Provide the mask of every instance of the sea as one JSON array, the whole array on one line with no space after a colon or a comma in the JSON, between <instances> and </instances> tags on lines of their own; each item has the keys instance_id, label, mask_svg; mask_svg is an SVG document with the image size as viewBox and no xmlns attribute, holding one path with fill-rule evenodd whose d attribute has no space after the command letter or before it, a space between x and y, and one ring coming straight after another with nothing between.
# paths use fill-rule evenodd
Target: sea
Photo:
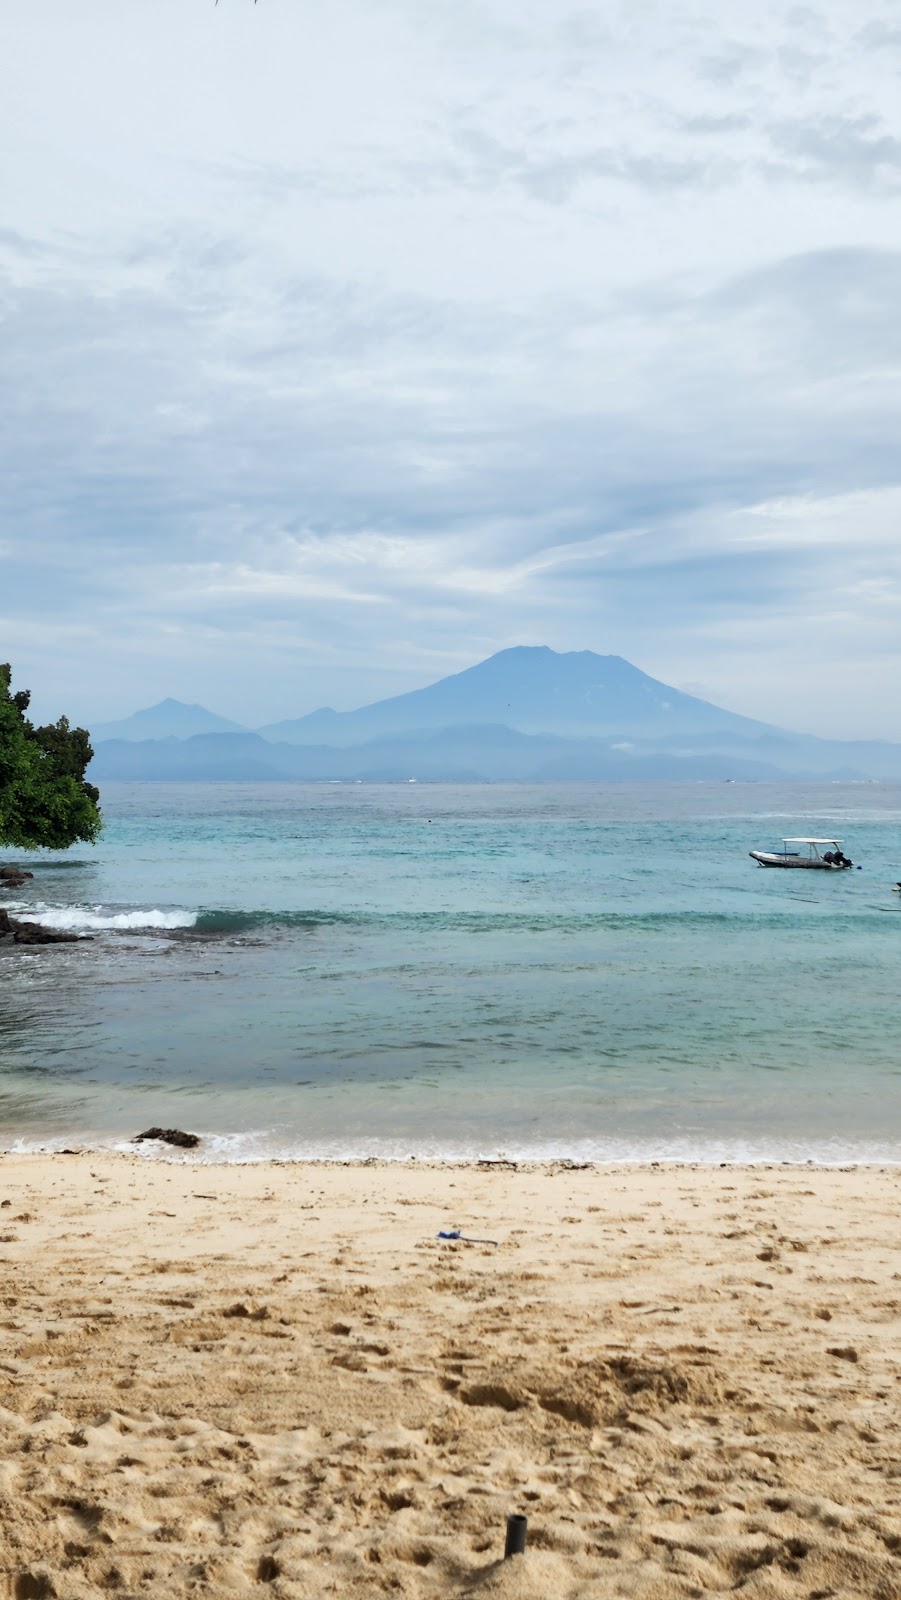
<instances>
[{"instance_id":1,"label":"sea","mask_svg":"<svg viewBox=\"0 0 901 1600\"><path fill-rule=\"evenodd\" d=\"M0 898L10 913L80 934L78 943L33 947L0 944L0 1149L122 1147L151 1125L200 1134L199 1159L383 1158L891 1162L901 1159L901 841L901 785L720 783L531 785L108 783L103 792L103 840L58 854L0 851L0 864L23 863L34 879ZM747 855L796 834L841 838L855 869L840 873L762 871Z\"/></svg>"}]
</instances>

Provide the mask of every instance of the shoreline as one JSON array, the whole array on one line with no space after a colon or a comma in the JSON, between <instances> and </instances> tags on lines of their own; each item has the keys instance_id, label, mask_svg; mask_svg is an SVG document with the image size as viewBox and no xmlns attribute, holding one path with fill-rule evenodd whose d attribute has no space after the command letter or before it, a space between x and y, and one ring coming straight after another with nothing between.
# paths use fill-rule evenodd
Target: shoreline
<instances>
[{"instance_id":1,"label":"shoreline","mask_svg":"<svg viewBox=\"0 0 901 1600\"><path fill-rule=\"evenodd\" d=\"M228 1170L244 1168L341 1168L395 1171L481 1171L496 1167L527 1174L548 1171L594 1171L598 1173L641 1173L645 1171L765 1171L843 1173L862 1171L887 1174L901 1171L901 1154L846 1154L781 1157L777 1155L724 1155L719 1150L703 1155L606 1155L508 1154L498 1149L494 1155L456 1154L361 1154L353 1150L272 1154L264 1151L228 1155L220 1150L184 1149L157 1141L99 1139L95 1142L62 1135L52 1141L35 1141L19 1136L8 1144L0 1144L0 1162L60 1157L89 1157L101 1160L137 1160L142 1163Z\"/></svg>"},{"instance_id":2,"label":"shoreline","mask_svg":"<svg viewBox=\"0 0 901 1600\"><path fill-rule=\"evenodd\" d=\"M896 1241L901 1175L896 1167L852 1167L400 1161L220 1163L91 1150L74 1155L6 1154L0 1160L0 1302L5 1308L0 1380L2 1460L0 1571L11 1591L80 1600L100 1591L135 1595L216 1593L309 1600L325 1595L496 1596L503 1600L583 1600L603 1594L658 1600L713 1596L738 1584L760 1600L901 1593L897 1530L901 1501L901 1270ZM527 1555L503 1562L505 1517L515 1511L529 1516Z\"/></svg>"}]
</instances>

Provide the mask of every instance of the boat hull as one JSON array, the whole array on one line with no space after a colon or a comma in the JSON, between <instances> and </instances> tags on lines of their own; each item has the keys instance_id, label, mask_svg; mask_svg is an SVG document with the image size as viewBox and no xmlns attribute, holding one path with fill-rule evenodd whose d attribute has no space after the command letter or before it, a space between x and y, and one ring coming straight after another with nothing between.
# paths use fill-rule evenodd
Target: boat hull
<instances>
[{"instance_id":1,"label":"boat hull","mask_svg":"<svg viewBox=\"0 0 901 1600\"><path fill-rule=\"evenodd\" d=\"M752 851L748 854L762 867L771 868L837 871L847 870L850 864L837 864L827 862L820 858L812 858L784 853L775 853Z\"/></svg>"}]
</instances>

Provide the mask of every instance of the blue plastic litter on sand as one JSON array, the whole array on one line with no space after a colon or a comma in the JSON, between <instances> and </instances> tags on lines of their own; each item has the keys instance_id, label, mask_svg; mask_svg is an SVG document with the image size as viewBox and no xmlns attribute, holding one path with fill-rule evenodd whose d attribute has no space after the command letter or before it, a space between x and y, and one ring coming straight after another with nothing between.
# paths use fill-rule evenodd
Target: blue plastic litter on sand
<instances>
[{"instance_id":1,"label":"blue plastic litter on sand","mask_svg":"<svg viewBox=\"0 0 901 1600\"><path fill-rule=\"evenodd\" d=\"M490 1245L497 1247L498 1241L487 1239L478 1239L463 1235L458 1229L453 1231L438 1231L437 1238L445 1240L458 1240L462 1242L466 1242Z\"/></svg>"}]
</instances>

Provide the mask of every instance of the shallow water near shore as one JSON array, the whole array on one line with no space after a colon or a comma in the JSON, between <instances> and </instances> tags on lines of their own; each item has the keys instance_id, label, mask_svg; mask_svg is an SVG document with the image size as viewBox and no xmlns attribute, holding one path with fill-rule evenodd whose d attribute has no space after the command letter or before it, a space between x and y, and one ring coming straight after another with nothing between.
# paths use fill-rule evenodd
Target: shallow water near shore
<instances>
[{"instance_id":1,"label":"shallow water near shore","mask_svg":"<svg viewBox=\"0 0 901 1600\"><path fill-rule=\"evenodd\" d=\"M151 1124L186 1126L203 1135L205 1155L223 1160L273 1156L568 1156L584 1159L898 1160L901 1155L901 918L901 785L563 785L559 786L109 785L102 796L107 825L101 845L27 861L35 879L2 900L11 912L94 936L77 945L0 949L0 1145L119 1143ZM746 852L806 833L839 836L862 870L838 874L759 870Z\"/></svg>"}]
</instances>

